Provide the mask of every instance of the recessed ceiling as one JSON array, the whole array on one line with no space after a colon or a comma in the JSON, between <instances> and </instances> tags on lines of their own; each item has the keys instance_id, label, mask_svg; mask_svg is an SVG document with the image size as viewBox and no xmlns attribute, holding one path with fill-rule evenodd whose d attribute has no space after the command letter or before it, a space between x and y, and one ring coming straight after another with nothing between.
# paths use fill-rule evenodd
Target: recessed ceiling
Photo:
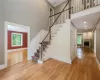
<instances>
[{"instance_id":1,"label":"recessed ceiling","mask_svg":"<svg viewBox=\"0 0 100 80\"><path fill-rule=\"evenodd\" d=\"M67 0L47 0L55 7L61 4Z\"/></svg>"},{"instance_id":2,"label":"recessed ceiling","mask_svg":"<svg viewBox=\"0 0 100 80\"><path fill-rule=\"evenodd\" d=\"M91 31L94 27L96 23L100 17L100 12L96 13L94 13L90 15L88 15L74 19L72 20L73 24L77 27L78 31Z\"/></svg>"}]
</instances>

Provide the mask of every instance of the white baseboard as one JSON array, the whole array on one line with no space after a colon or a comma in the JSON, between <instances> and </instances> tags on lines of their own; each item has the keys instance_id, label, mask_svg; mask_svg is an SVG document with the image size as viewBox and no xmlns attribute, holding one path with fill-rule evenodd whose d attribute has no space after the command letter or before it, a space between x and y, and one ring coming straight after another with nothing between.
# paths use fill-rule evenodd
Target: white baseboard
<instances>
[{"instance_id":1,"label":"white baseboard","mask_svg":"<svg viewBox=\"0 0 100 80\"><path fill-rule=\"evenodd\" d=\"M32 58L30 57L28 57L28 60L32 60Z\"/></svg>"},{"instance_id":2,"label":"white baseboard","mask_svg":"<svg viewBox=\"0 0 100 80\"><path fill-rule=\"evenodd\" d=\"M72 64L72 61L71 60L67 60L59 59L55 57L50 57L53 59L64 62L70 64Z\"/></svg>"},{"instance_id":3,"label":"white baseboard","mask_svg":"<svg viewBox=\"0 0 100 80\"><path fill-rule=\"evenodd\" d=\"M20 49L15 49L7 50L7 52L9 52L18 51L28 49L26 48L18 48Z\"/></svg>"},{"instance_id":4,"label":"white baseboard","mask_svg":"<svg viewBox=\"0 0 100 80\"><path fill-rule=\"evenodd\" d=\"M96 57L96 61L98 65L100 71L100 63Z\"/></svg>"},{"instance_id":5,"label":"white baseboard","mask_svg":"<svg viewBox=\"0 0 100 80\"><path fill-rule=\"evenodd\" d=\"M5 67L6 69L6 65L2 64L4 65L0 65L0 70L4 69Z\"/></svg>"},{"instance_id":6,"label":"white baseboard","mask_svg":"<svg viewBox=\"0 0 100 80\"><path fill-rule=\"evenodd\" d=\"M51 59L47 57L42 60L44 61L48 61L46 60Z\"/></svg>"}]
</instances>

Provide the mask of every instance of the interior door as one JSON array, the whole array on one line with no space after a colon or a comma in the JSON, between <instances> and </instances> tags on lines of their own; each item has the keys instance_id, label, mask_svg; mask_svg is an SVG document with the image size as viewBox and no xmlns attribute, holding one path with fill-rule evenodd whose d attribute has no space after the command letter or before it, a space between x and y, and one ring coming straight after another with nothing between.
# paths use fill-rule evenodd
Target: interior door
<instances>
[{"instance_id":1,"label":"interior door","mask_svg":"<svg viewBox=\"0 0 100 80\"><path fill-rule=\"evenodd\" d=\"M76 56L76 45L75 42L76 44L75 40L76 42L75 37L75 30L73 29L71 29L71 59L73 60Z\"/></svg>"},{"instance_id":2,"label":"interior door","mask_svg":"<svg viewBox=\"0 0 100 80\"><path fill-rule=\"evenodd\" d=\"M94 31L94 52L96 56L96 31Z\"/></svg>"}]
</instances>

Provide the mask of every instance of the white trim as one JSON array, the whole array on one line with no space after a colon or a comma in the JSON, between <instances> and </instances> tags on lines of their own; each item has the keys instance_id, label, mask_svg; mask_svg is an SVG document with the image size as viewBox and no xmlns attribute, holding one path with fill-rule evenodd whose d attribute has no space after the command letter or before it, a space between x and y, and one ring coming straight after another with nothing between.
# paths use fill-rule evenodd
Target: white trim
<instances>
[{"instance_id":1,"label":"white trim","mask_svg":"<svg viewBox=\"0 0 100 80\"><path fill-rule=\"evenodd\" d=\"M29 29L31 27L27 26L26 26L18 24L5 21L5 24L9 25L16 26L23 28ZM8 30L8 29L7 28L7 30ZM29 31L28 30L28 32L29 32Z\"/></svg>"},{"instance_id":2,"label":"white trim","mask_svg":"<svg viewBox=\"0 0 100 80\"><path fill-rule=\"evenodd\" d=\"M11 52L23 50L27 49L29 48L18 48L20 49L15 49L7 50L7 52Z\"/></svg>"},{"instance_id":3,"label":"white trim","mask_svg":"<svg viewBox=\"0 0 100 80\"><path fill-rule=\"evenodd\" d=\"M0 65L0 70L4 69L5 68L7 67L4 65Z\"/></svg>"},{"instance_id":4,"label":"white trim","mask_svg":"<svg viewBox=\"0 0 100 80\"><path fill-rule=\"evenodd\" d=\"M43 64L43 61L42 60L38 60L38 64Z\"/></svg>"},{"instance_id":5,"label":"white trim","mask_svg":"<svg viewBox=\"0 0 100 80\"><path fill-rule=\"evenodd\" d=\"M59 58L52 56L54 57L50 57L50 58L60 61L70 64L72 64L72 60L70 60L58 59Z\"/></svg>"},{"instance_id":6,"label":"white trim","mask_svg":"<svg viewBox=\"0 0 100 80\"><path fill-rule=\"evenodd\" d=\"M100 71L100 63L95 55L96 59L96 61L99 68Z\"/></svg>"},{"instance_id":7,"label":"white trim","mask_svg":"<svg viewBox=\"0 0 100 80\"><path fill-rule=\"evenodd\" d=\"M94 50L93 50L95 54L96 57L96 29L94 32Z\"/></svg>"},{"instance_id":8,"label":"white trim","mask_svg":"<svg viewBox=\"0 0 100 80\"><path fill-rule=\"evenodd\" d=\"M8 58L7 51L8 53L7 46L8 42L6 41L8 41L7 34L8 29L8 25L16 26L20 27L25 28L28 30L28 46L29 48L30 40L30 27L28 26L26 26L18 24L5 21L5 31L4 29L5 35L4 39L5 41L5 53L4 64L6 68L7 66L7 62ZM28 53L29 55L29 50ZM27 59L28 61L28 56Z\"/></svg>"}]
</instances>

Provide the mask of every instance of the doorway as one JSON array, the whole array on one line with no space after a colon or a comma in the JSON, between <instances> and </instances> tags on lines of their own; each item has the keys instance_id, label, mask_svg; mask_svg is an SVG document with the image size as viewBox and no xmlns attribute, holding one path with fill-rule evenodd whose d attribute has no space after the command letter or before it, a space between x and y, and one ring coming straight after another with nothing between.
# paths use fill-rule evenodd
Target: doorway
<instances>
[{"instance_id":1,"label":"doorway","mask_svg":"<svg viewBox=\"0 0 100 80\"><path fill-rule=\"evenodd\" d=\"M77 34L77 46L79 47L83 47L83 34Z\"/></svg>"},{"instance_id":2,"label":"doorway","mask_svg":"<svg viewBox=\"0 0 100 80\"><path fill-rule=\"evenodd\" d=\"M5 63L6 67L9 66L14 65L18 63L27 61L28 59L28 48L30 41L30 27L17 24L8 22L5 22Z\"/></svg>"}]
</instances>

